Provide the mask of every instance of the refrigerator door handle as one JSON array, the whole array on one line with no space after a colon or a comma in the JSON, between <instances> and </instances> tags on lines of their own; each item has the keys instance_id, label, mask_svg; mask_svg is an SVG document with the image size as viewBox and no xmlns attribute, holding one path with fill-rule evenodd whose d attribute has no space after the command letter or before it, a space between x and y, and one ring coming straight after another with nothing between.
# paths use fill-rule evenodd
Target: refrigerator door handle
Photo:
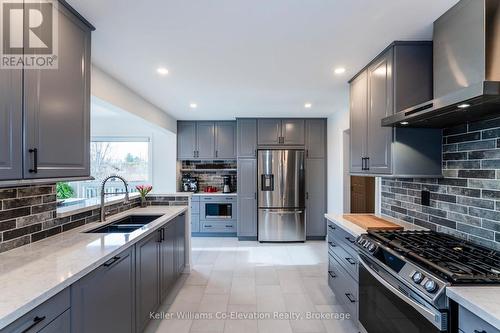
<instances>
[{"instance_id":1,"label":"refrigerator door handle","mask_svg":"<svg viewBox=\"0 0 500 333\"><path fill-rule=\"evenodd\" d=\"M303 214L303 211L301 210L290 211L288 210L265 210L267 213L272 214L279 214L283 215L288 214L298 215Z\"/></svg>"}]
</instances>

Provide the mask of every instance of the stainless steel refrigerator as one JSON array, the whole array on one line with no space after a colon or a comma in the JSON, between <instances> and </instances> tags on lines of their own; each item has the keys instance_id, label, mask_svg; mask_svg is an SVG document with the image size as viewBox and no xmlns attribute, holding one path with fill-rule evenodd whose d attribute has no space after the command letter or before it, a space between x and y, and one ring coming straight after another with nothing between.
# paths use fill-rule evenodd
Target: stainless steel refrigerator
<instances>
[{"instance_id":1,"label":"stainless steel refrigerator","mask_svg":"<svg viewBox=\"0 0 500 333\"><path fill-rule=\"evenodd\" d=\"M258 155L258 240L262 242L282 242L305 241L306 234L305 201L305 157L304 150L259 150Z\"/></svg>"}]
</instances>

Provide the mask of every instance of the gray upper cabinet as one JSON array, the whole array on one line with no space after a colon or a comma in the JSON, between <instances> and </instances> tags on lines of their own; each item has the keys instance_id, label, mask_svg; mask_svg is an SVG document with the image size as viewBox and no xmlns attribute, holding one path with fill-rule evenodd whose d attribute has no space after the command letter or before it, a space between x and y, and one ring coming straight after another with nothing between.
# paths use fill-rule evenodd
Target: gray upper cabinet
<instances>
[{"instance_id":1,"label":"gray upper cabinet","mask_svg":"<svg viewBox=\"0 0 500 333\"><path fill-rule=\"evenodd\" d=\"M258 129L258 145L276 145L281 143L281 119L257 119Z\"/></svg>"},{"instance_id":2,"label":"gray upper cabinet","mask_svg":"<svg viewBox=\"0 0 500 333\"><path fill-rule=\"evenodd\" d=\"M58 69L30 69L24 71L24 107L25 117L24 178L35 178L77 177L90 175L90 101L91 29L64 6L59 5L58 26L59 49L58 60Z\"/></svg>"},{"instance_id":3,"label":"gray upper cabinet","mask_svg":"<svg viewBox=\"0 0 500 333\"><path fill-rule=\"evenodd\" d=\"M135 296L134 255L133 248L130 248L116 256L71 286L71 332L76 333L86 333L91 332L96 333L119 332L130 333L135 332L135 307L134 309Z\"/></svg>"},{"instance_id":4,"label":"gray upper cabinet","mask_svg":"<svg viewBox=\"0 0 500 333\"><path fill-rule=\"evenodd\" d=\"M306 137L305 141L306 149L306 157L309 158L321 158L321 159L326 157L326 129L327 125L325 119L306 119L305 123L306 129Z\"/></svg>"},{"instance_id":5,"label":"gray upper cabinet","mask_svg":"<svg viewBox=\"0 0 500 333\"><path fill-rule=\"evenodd\" d=\"M22 79L22 70L11 69L13 70L2 69L2 73L0 76L0 180L21 179L22 177Z\"/></svg>"},{"instance_id":6,"label":"gray upper cabinet","mask_svg":"<svg viewBox=\"0 0 500 333\"><path fill-rule=\"evenodd\" d=\"M204 159L213 159L215 156L215 122L197 122L197 131L196 129L197 137L197 158Z\"/></svg>"},{"instance_id":7,"label":"gray upper cabinet","mask_svg":"<svg viewBox=\"0 0 500 333\"><path fill-rule=\"evenodd\" d=\"M196 122L184 121L178 122L177 131L177 153L178 159L192 159L196 157Z\"/></svg>"},{"instance_id":8,"label":"gray upper cabinet","mask_svg":"<svg viewBox=\"0 0 500 333\"><path fill-rule=\"evenodd\" d=\"M367 164L365 167L369 168L372 173L383 174L387 174L391 173L391 154L392 128L381 127L381 119L393 114L393 83L392 72L393 50L390 49L377 59L367 70L368 80L368 107L367 130Z\"/></svg>"},{"instance_id":9,"label":"gray upper cabinet","mask_svg":"<svg viewBox=\"0 0 500 333\"><path fill-rule=\"evenodd\" d=\"M367 155L367 121L368 97L367 90L368 85L367 72L366 70L359 74L350 84L350 171L354 173L361 173L364 168L364 159Z\"/></svg>"},{"instance_id":10,"label":"gray upper cabinet","mask_svg":"<svg viewBox=\"0 0 500 333\"><path fill-rule=\"evenodd\" d=\"M441 176L441 130L428 130L410 131L404 128L393 129L381 126L381 120L407 107L432 99L432 42L394 42L354 78L350 82L350 172L357 174L389 174L402 177L421 176ZM425 140L418 139L425 136Z\"/></svg>"},{"instance_id":11,"label":"gray upper cabinet","mask_svg":"<svg viewBox=\"0 0 500 333\"><path fill-rule=\"evenodd\" d=\"M305 145L305 123L304 119L282 119L281 130L282 144L289 145Z\"/></svg>"},{"instance_id":12,"label":"gray upper cabinet","mask_svg":"<svg viewBox=\"0 0 500 333\"><path fill-rule=\"evenodd\" d=\"M324 159L310 159L306 159L306 221L307 225L306 232L306 237L324 237L326 234L326 225L324 215L326 212L326 164Z\"/></svg>"},{"instance_id":13,"label":"gray upper cabinet","mask_svg":"<svg viewBox=\"0 0 500 333\"><path fill-rule=\"evenodd\" d=\"M257 119L237 119L237 156L240 158L257 158Z\"/></svg>"},{"instance_id":14,"label":"gray upper cabinet","mask_svg":"<svg viewBox=\"0 0 500 333\"><path fill-rule=\"evenodd\" d=\"M238 159L238 177L237 181L238 191L238 218L237 233L238 237L243 239L248 238L257 238L257 160L252 158L253 159Z\"/></svg>"},{"instance_id":15,"label":"gray upper cabinet","mask_svg":"<svg viewBox=\"0 0 500 333\"><path fill-rule=\"evenodd\" d=\"M160 235L160 231L157 231L136 244L136 311L137 331L142 332L149 321L149 313L156 310L160 303L160 284L159 245L161 240Z\"/></svg>"},{"instance_id":16,"label":"gray upper cabinet","mask_svg":"<svg viewBox=\"0 0 500 333\"><path fill-rule=\"evenodd\" d=\"M236 159L236 126L235 122L231 121L224 121L220 122L215 122L215 157L222 159Z\"/></svg>"}]
</instances>

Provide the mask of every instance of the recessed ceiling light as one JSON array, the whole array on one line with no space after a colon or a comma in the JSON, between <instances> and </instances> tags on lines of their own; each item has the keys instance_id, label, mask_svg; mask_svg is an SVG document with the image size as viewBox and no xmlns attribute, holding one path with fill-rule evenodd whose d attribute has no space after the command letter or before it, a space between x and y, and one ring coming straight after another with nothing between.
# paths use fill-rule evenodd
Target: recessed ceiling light
<instances>
[{"instance_id":1,"label":"recessed ceiling light","mask_svg":"<svg viewBox=\"0 0 500 333\"><path fill-rule=\"evenodd\" d=\"M189 107L193 109L197 108L198 105L195 103L190 103Z\"/></svg>"},{"instance_id":2,"label":"recessed ceiling light","mask_svg":"<svg viewBox=\"0 0 500 333\"><path fill-rule=\"evenodd\" d=\"M310 108L312 107L312 103L306 103L305 102L304 107L309 109Z\"/></svg>"},{"instance_id":3,"label":"recessed ceiling light","mask_svg":"<svg viewBox=\"0 0 500 333\"><path fill-rule=\"evenodd\" d=\"M157 73L164 76L165 74L166 76L169 72L167 68L163 67L159 67L157 70Z\"/></svg>"},{"instance_id":4,"label":"recessed ceiling light","mask_svg":"<svg viewBox=\"0 0 500 333\"><path fill-rule=\"evenodd\" d=\"M409 122L405 121L399 123L404 126L409 125Z\"/></svg>"},{"instance_id":5,"label":"recessed ceiling light","mask_svg":"<svg viewBox=\"0 0 500 333\"><path fill-rule=\"evenodd\" d=\"M342 74L346 72L346 69L342 67L339 67L334 69L334 73L338 75Z\"/></svg>"},{"instance_id":6,"label":"recessed ceiling light","mask_svg":"<svg viewBox=\"0 0 500 333\"><path fill-rule=\"evenodd\" d=\"M472 105L465 103L457 105L458 108L464 109L469 107Z\"/></svg>"}]
</instances>

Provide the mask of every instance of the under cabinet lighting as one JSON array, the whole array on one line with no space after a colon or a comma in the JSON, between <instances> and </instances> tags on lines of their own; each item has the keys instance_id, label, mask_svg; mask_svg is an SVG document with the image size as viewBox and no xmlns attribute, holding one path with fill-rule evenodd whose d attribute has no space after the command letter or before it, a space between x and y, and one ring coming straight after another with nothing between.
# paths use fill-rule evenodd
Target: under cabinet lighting
<instances>
[{"instance_id":1,"label":"under cabinet lighting","mask_svg":"<svg viewBox=\"0 0 500 333\"><path fill-rule=\"evenodd\" d=\"M409 125L409 122L408 121L404 121L399 123L404 126Z\"/></svg>"},{"instance_id":2,"label":"under cabinet lighting","mask_svg":"<svg viewBox=\"0 0 500 333\"><path fill-rule=\"evenodd\" d=\"M457 105L457 107L461 109L465 109L471 106L470 104L464 103L462 104Z\"/></svg>"}]
</instances>

